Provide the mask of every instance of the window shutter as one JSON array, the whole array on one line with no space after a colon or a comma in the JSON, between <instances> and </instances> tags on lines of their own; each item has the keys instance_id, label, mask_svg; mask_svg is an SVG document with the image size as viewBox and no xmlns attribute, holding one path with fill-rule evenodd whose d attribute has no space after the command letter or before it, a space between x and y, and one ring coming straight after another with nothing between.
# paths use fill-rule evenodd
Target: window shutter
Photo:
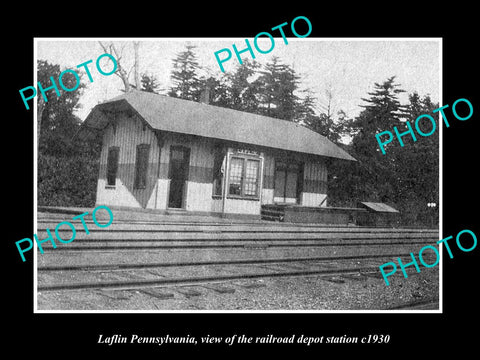
<instances>
[{"instance_id":1,"label":"window shutter","mask_svg":"<svg viewBox=\"0 0 480 360\"><path fill-rule=\"evenodd\" d=\"M116 178L118 169L119 151L119 147L110 147L108 152L107 165L107 185L114 186L115 186L116 182Z\"/></svg>"},{"instance_id":2,"label":"window shutter","mask_svg":"<svg viewBox=\"0 0 480 360\"><path fill-rule=\"evenodd\" d=\"M148 144L141 144L137 146L136 159L135 172L135 176L134 187L138 189L143 189L146 187L147 179L147 175L149 155L149 151L150 145Z\"/></svg>"}]
</instances>

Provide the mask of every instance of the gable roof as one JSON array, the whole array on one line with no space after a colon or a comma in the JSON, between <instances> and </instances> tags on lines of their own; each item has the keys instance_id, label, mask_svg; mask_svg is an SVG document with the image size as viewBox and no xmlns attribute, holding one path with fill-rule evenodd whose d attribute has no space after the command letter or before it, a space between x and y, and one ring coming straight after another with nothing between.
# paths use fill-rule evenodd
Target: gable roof
<instances>
[{"instance_id":1,"label":"gable roof","mask_svg":"<svg viewBox=\"0 0 480 360\"><path fill-rule=\"evenodd\" d=\"M355 159L342 149L323 136L299 124L292 122L246 112L171 97L142 91L131 91L95 106L85 120L82 127L97 129L102 129L108 124L108 120L103 113L104 110L125 110L132 107L153 129L225 140L236 142L323 156L355 161Z\"/></svg>"}]
</instances>

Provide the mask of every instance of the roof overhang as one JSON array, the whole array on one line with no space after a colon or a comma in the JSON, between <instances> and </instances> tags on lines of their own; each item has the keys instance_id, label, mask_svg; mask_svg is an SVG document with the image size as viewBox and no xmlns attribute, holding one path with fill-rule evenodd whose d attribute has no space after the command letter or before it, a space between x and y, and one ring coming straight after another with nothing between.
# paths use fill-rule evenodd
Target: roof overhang
<instances>
[{"instance_id":1,"label":"roof overhang","mask_svg":"<svg viewBox=\"0 0 480 360\"><path fill-rule=\"evenodd\" d=\"M104 130L109 124L115 121L116 113L125 112L131 116L135 115L144 122L152 129L175 133L191 135L282 150L344 160L357 161L353 157L337 145L321 135L297 123L269 117L171 97L138 91L132 91L95 106L86 118L76 136L86 139L93 133Z\"/></svg>"}]
</instances>

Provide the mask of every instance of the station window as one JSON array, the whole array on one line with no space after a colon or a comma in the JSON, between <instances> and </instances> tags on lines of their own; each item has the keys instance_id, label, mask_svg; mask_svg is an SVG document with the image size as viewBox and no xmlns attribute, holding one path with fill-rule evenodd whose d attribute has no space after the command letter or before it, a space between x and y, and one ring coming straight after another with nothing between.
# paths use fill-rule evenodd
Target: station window
<instances>
[{"instance_id":1,"label":"station window","mask_svg":"<svg viewBox=\"0 0 480 360\"><path fill-rule=\"evenodd\" d=\"M242 196L242 179L244 159L240 158L232 158L230 163L229 182L229 195L235 195Z\"/></svg>"},{"instance_id":2,"label":"station window","mask_svg":"<svg viewBox=\"0 0 480 360\"><path fill-rule=\"evenodd\" d=\"M110 147L108 151L107 164L107 185L110 186L115 186L117 174L119 157L119 147L113 146L115 147Z\"/></svg>"},{"instance_id":3,"label":"station window","mask_svg":"<svg viewBox=\"0 0 480 360\"><path fill-rule=\"evenodd\" d=\"M259 188L259 180L260 160L235 156L230 159L228 195L233 197L250 198L258 198Z\"/></svg>"},{"instance_id":4,"label":"station window","mask_svg":"<svg viewBox=\"0 0 480 360\"><path fill-rule=\"evenodd\" d=\"M141 144L137 146L136 158L135 167L135 175L134 188L139 189L143 189L146 187L147 177L148 164L149 152L150 144Z\"/></svg>"},{"instance_id":5,"label":"station window","mask_svg":"<svg viewBox=\"0 0 480 360\"><path fill-rule=\"evenodd\" d=\"M247 159L245 165L245 178L244 191L244 195L249 196L257 196L258 183L259 161L257 160L251 160Z\"/></svg>"}]
</instances>

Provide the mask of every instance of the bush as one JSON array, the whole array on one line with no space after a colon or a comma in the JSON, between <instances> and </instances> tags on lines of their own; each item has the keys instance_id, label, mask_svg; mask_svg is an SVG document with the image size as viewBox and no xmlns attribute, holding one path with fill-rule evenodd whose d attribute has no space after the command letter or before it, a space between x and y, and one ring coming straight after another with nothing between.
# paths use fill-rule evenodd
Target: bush
<instances>
[{"instance_id":1,"label":"bush","mask_svg":"<svg viewBox=\"0 0 480 360\"><path fill-rule=\"evenodd\" d=\"M90 155L77 155L64 156L46 155L40 152L38 153L38 175L37 179L38 199L38 205L53 206L72 206L91 207L95 205L96 189L99 167L98 160Z\"/></svg>"}]
</instances>

